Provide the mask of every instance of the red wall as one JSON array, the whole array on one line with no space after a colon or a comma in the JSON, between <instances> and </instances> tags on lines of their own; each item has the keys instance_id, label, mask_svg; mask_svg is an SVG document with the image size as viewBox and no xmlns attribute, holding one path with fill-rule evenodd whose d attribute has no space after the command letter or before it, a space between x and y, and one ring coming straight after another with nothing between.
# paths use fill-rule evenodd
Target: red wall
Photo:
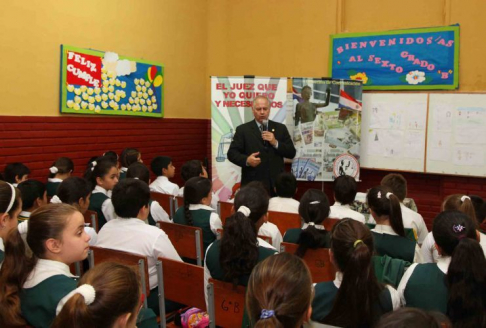
<instances>
[{"instance_id":1,"label":"red wall","mask_svg":"<svg viewBox=\"0 0 486 328\"><path fill-rule=\"evenodd\" d=\"M98 117L74 116L52 117L26 117L0 116L0 171L4 170L5 164L13 162L21 162L27 165L31 171L30 177L45 181L49 173L48 169L57 157L65 156L69 157L74 161L75 169L74 175L81 176L89 159L93 156L98 156L109 150L116 151L119 155L125 147L135 147L141 151L144 162L148 165L153 158L158 155L164 155L171 156L176 167L176 176L174 180L178 185L182 183L179 172L181 166L186 160L197 159L203 160L209 153L209 135L210 121L201 119L158 119L123 117Z\"/></svg>"},{"instance_id":2,"label":"red wall","mask_svg":"<svg viewBox=\"0 0 486 328\"><path fill-rule=\"evenodd\" d=\"M180 168L185 161L193 159L203 159L210 156L210 120L198 119L155 119L141 118L66 116L60 117L22 117L0 116L0 172L8 162L24 162L32 171L31 177L45 181L48 174L48 168L57 157L66 156L72 158L75 164L75 175L81 176L89 158L111 149L120 153L124 147L134 147L141 150L143 160L147 165L156 155L167 155L172 157L176 170L175 182L181 185ZM420 212L429 224L439 211L441 202L447 195L455 193L474 194L486 198L486 179L412 173L403 173L408 182L408 196L414 199ZM368 189L379 184L386 171L361 169L361 181L358 185L359 191L364 192ZM299 182L298 199L309 188L321 189L322 183ZM324 188L332 203L333 182L325 182Z\"/></svg>"}]
</instances>

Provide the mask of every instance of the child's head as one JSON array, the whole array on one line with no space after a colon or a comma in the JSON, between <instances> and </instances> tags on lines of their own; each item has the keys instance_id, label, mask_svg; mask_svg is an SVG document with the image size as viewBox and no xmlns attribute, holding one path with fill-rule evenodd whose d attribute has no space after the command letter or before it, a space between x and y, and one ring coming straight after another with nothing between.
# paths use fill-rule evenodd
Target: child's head
<instances>
[{"instance_id":1,"label":"child's head","mask_svg":"<svg viewBox=\"0 0 486 328\"><path fill-rule=\"evenodd\" d=\"M211 204L212 196L212 184L210 180L206 178L197 176L189 179L184 186L184 209L185 217L187 224L192 226L193 224L192 216L189 207L192 204L201 204L209 206Z\"/></svg>"},{"instance_id":2,"label":"child's head","mask_svg":"<svg viewBox=\"0 0 486 328\"><path fill-rule=\"evenodd\" d=\"M253 270L249 279L247 290L246 305L250 319L254 327L301 327L303 323L309 320L311 313L311 304L313 296L311 275L309 270L305 263L299 258L288 253L280 253L280 254L272 256L257 264Z\"/></svg>"},{"instance_id":3,"label":"child's head","mask_svg":"<svg viewBox=\"0 0 486 328\"><path fill-rule=\"evenodd\" d=\"M148 184L150 183L150 174L149 170L144 163L137 162L132 164L128 167L126 178L131 178L138 179Z\"/></svg>"},{"instance_id":4,"label":"child's head","mask_svg":"<svg viewBox=\"0 0 486 328\"><path fill-rule=\"evenodd\" d=\"M114 151L110 151L112 150L106 152L102 155L104 156L111 159L113 162L117 163L117 168L119 165L119 158L118 154Z\"/></svg>"},{"instance_id":5,"label":"child's head","mask_svg":"<svg viewBox=\"0 0 486 328\"><path fill-rule=\"evenodd\" d=\"M53 163L49 169L50 173L48 178L61 177L69 177L74 170L74 164L72 160L70 158L66 157L60 157Z\"/></svg>"},{"instance_id":6,"label":"child's head","mask_svg":"<svg viewBox=\"0 0 486 328\"><path fill-rule=\"evenodd\" d=\"M4 173L4 177L5 181L11 183L15 183L17 184L24 181L28 179L28 175L31 173L28 167L21 163L9 163L5 168Z\"/></svg>"},{"instance_id":7,"label":"child's head","mask_svg":"<svg viewBox=\"0 0 486 328\"><path fill-rule=\"evenodd\" d=\"M309 223L312 222L319 225L329 216L330 211L330 207L328 199L326 195L321 190L315 189L308 189L301 198L299 206L299 214L305 223Z\"/></svg>"},{"instance_id":8,"label":"child's head","mask_svg":"<svg viewBox=\"0 0 486 328\"><path fill-rule=\"evenodd\" d=\"M37 180L31 180L33 179L22 182L17 186L20 191L22 196L22 210L30 212L41 206L48 204L45 184Z\"/></svg>"},{"instance_id":9,"label":"child's head","mask_svg":"<svg viewBox=\"0 0 486 328\"><path fill-rule=\"evenodd\" d=\"M387 175L381 180L381 186L387 187L396 195L401 203L406 198L407 194L407 182L403 175L399 174L392 173Z\"/></svg>"},{"instance_id":10,"label":"child's head","mask_svg":"<svg viewBox=\"0 0 486 328\"><path fill-rule=\"evenodd\" d=\"M89 164L86 172L84 177L92 184L92 188L99 186L106 190L112 190L118 182L119 177L118 170L115 163L110 159L106 157L100 157L94 161Z\"/></svg>"},{"instance_id":11,"label":"child's head","mask_svg":"<svg viewBox=\"0 0 486 328\"><path fill-rule=\"evenodd\" d=\"M447 314L455 327L482 327L486 321L486 259L483 251L477 239L477 234L473 220L463 212L457 211L443 211L434 219L432 232L439 252L442 256L452 256L446 276L446 284L448 288Z\"/></svg>"},{"instance_id":12,"label":"child's head","mask_svg":"<svg viewBox=\"0 0 486 328\"><path fill-rule=\"evenodd\" d=\"M139 218L144 220L148 218L149 212L150 191L147 184L139 180L128 178L119 182L115 187L112 194L112 201L115 212L120 218Z\"/></svg>"},{"instance_id":13,"label":"child's head","mask_svg":"<svg viewBox=\"0 0 486 328\"><path fill-rule=\"evenodd\" d=\"M475 211L474 206L470 197L466 195L460 194L454 194L446 197L442 205L442 211L456 210L460 211L464 213L470 217L475 222L477 222L476 214Z\"/></svg>"},{"instance_id":14,"label":"child's head","mask_svg":"<svg viewBox=\"0 0 486 328\"><path fill-rule=\"evenodd\" d=\"M373 217L378 224L383 224L390 225L397 234L401 236L405 236L405 234L399 199L389 188L380 186L370 189L367 195L367 202Z\"/></svg>"},{"instance_id":15,"label":"child's head","mask_svg":"<svg viewBox=\"0 0 486 328\"><path fill-rule=\"evenodd\" d=\"M62 181L59 187L57 196L58 196L62 203L69 204L77 207L80 212L84 214L88 209L90 201L91 190L92 190L90 183L86 179L78 177L70 177Z\"/></svg>"},{"instance_id":16,"label":"child's head","mask_svg":"<svg viewBox=\"0 0 486 328\"><path fill-rule=\"evenodd\" d=\"M140 298L141 292L139 279L135 271L131 268L121 264L106 262L97 265L82 276L78 284L78 288L73 292L71 296L62 307L53 324L52 328L75 327L135 327L136 320L141 303Z\"/></svg>"},{"instance_id":17,"label":"child's head","mask_svg":"<svg viewBox=\"0 0 486 328\"><path fill-rule=\"evenodd\" d=\"M372 326L374 318L372 314L380 293L383 288L378 282L375 275L372 262L372 258L374 251L373 237L369 228L363 224L355 220L347 218L342 220L335 224L331 232L331 261L337 270L343 273L342 282L337 295L333 308L329 314L324 320L324 323L339 326L353 327L363 325Z\"/></svg>"},{"instance_id":18,"label":"child's head","mask_svg":"<svg viewBox=\"0 0 486 328\"><path fill-rule=\"evenodd\" d=\"M275 183L275 189L277 196L287 198L291 198L295 195L297 188L297 183L296 179L292 173L287 172L283 172L278 175L276 180Z\"/></svg>"},{"instance_id":19,"label":"child's head","mask_svg":"<svg viewBox=\"0 0 486 328\"><path fill-rule=\"evenodd\" d=\"M411 327L418 328L452 328L452 325L450 321L444 314L437 312L427 312L418 308L404 307L386 314L381 317L376 327L379 328L407 328Z\"/></svg>"},{"instance_id":20,"label":"child's head","mask_svg":"<svg viewBox=\"0 0 486 328\"><path fill-rule=\"evenodd\" d=\"M334 182L334 199L343 205L351 204L354 200L357 193L357 185L356 181L352 176L343 175L336 178Z\"/></svg>"},{"instance_id":21,"label":"child's head","mask_svg":"<svg viewBox=\"0 0 486 328\"><path fill-rule=\"evenodd\" d=\"M197 160L191 160L184 163L181 168L181 176L183 180L183 181L187 181L192 178L194 177L198 177L200 176L206 178L208 177L206 170L203 165L201 161Z\"/></svg>"},{"instance_id":22,"label":"child's head","mask_svg":"<svg viewBox=\"0 0 486 328\"><path fill-rule=\"evenodd\" d=\"M127 168L132 164L136 162L143 162L141 156L141 154L137 149L133 148L125 148L122 152L120 158L122 168L123 167Z\"/></svg>"},{"instance_id":23,"label":"child's head","mask_svg":"<svg viewBox=\"0 0 486 328\"><path fill-rule=\"evenodd\" d=\"M20 191L11 184L0 180L0 236L4 241L9 232L17 226L18 222L18 216L22 208L22 202L21 195Z\"/></svg>"},{"instance_id":24,"label":"child's head","mask_svg":"<svg viewBox=\"0 0 486 328\"><path fill-rule=\"evenodd\" d=\"M151 167L152 171L157 177L160 176L164 176L168 178L173 178L175 174L175 168L172 163L172 159L170 157L164 156L158 156L153 159L151 163Z\"/></svg>"}]
</instances>

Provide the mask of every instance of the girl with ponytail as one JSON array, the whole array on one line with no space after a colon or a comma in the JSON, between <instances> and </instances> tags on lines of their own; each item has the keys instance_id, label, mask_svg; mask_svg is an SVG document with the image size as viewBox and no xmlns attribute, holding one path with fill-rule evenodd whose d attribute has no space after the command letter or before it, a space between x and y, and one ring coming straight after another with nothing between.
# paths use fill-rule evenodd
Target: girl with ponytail
<instances>
[{"instance_id":1,"label":"girl with ponytail","mask_svg":"<svg viewBox=\"0 0 486 328\"><path fill-rule=\"evenodd\" d=\"M390 286L381 284L377 281L373 267L372 258L374 251L373 236L368 227L353 219L343 219L333 227L331 234L331 248L330 252L331 260L337 270L335 280L331 282L323 282L315 285L315 297L312 303L312 320L338 327L369 327L374 325L383 314L399 308L400 302L398 292Z\"/></svg>"},{"instance_id":2,"label":"girl with ponytail","mask_svg":"<svg viewBox=\"0 0 486 328\"><path fill-rule=\"evenodd\" d=\"M328 218L330 211L330 205L327 197L322 191L315 189L310 189L305 192L300 201L299 209L299 213L303 222L303 225L301 229L289 229L284 236L284 242L297 243L299 246L295 254L296 255L303 258L308 248L314 249L321 248L330 248L330 233L326 230L322 224L324 220Z\"/></svg>"},{"instance_id":3,"label":"girl with ponytail","mask_svg":"<svg viewBox=\"0 0 486 328\"><path fill-rule=\"evenodd\" d=\"M253 327L276 327L295 328L302 327L303 323L309 321L312 310L311 305L313 295L312 286L312 280L309 270L303 261L299 258L288 253L282 253L277 255L269 257L255 266L250 276L247 289L246 308Z\"/></svg>"},{"instance_id":4,"label":"girl with ponytail","mask_svg":"<svg viewBox=\"0 0 486 328\"><path fill-rule=\"evenodd\" d=\"M18 224L18 217L21 211L22 207L22 202L20 192L18 189L11 184L0 180L0 268L5 257L4 250L5 249L4 245L8 236L10 232L16 228Z\"/></svg>"},{"instance_id":5,"label":"girl with ponytail","mask_svg":"<svg viewBox=\"0 0 486 328\"><path fill-rule=\"evenodd\" d=\"M116 263L105 262L96 266L88 271L80 280L77 288L67 295L58 305L56 310L58 314L51 328L78 327L105 328L116 327L135 327L138 313L141 308L141 287L137 274L132 268ZM147 314L143 319L152 321L152 326L157 327L155 314L151 311L142 310ZM147 317L150 312L151 316Z\"/></svg>"},{"instance_id":6,"label":"girl with ponytail","mask_svg":"<svg viewBox=\"0 0 486 328\"><path fill-rule=\"evenodd\" d=\"M414 264L406 271L398 288L403 304L412 307L416 307L426 310L439 311L448 315L455 327L486 327L486 261L484 253L477 240L477 235L474 222L470 217L459 211L443 211L435 218L432 231L440 257L437 263Z\"/></svg>"},{"instance_id":7,"label":"girl with ponytail","mask_svg":"<svg viewBox=\"0 0 486 328\"><path fill-rule=\"evenodd\" d=\"M125 179L128 168L131 164L138 162L143 163L143 161L141 157L141 153L138 149L134 148L125 148L122 152L120 158L121 165L119 177L120 180ZM116 162L118 166L118 161L116 161Z\"/></svg>"},{"instance_id":8,"label":"girl with ponytail","mask_svg":"<svg viewBox=\"0 0 486 328\"><path fill-rule=\"evenodd\" d=\"M48 181L46 185L47 196L50 198L57 194L57 190L62 181L67 178L71 176L71 175L74 170L74 166L73 162L70 158L66 157L60 157L53 163L49 169L50 175L49 173Z\"/></svg>"},{"instance_id":9,"label":"girl with ponytail","mask_svg":"<svg viewBox=\"0 0 486 328\"><path fill-rule=\"evenodd\" d=\"M405 237L405 233L399 199L387 187L379 186L371 189L367 195L367 201L372 216L376 222L376 226L372 230L375 242L375 249L378 255L382 256L386 255L393 258L399 259L413 263L423 263L423 258L420 248L417 243Z\"/></svg>"},{"instance_id":10,"label":"girl with ponytail","mask_svg":"<svg viewBox=\"0 0 486 328\"><path fill-rule=\"evenodd\" d=\"M205 293L207 283L210 278L233 283L235 285L247 286L249 277L255 265L268 257L277 253L276 249L268 243L257 237L257 232L261 226L267 219L267 215L269 199L268 195L262 184L253 182L240 189L235 198L234 207L236 212L226 219L224 227L224 232L220 240L216 240L207 248L205 263Z\"/></svg>"},{"instance_id":11,"label":"girl with ponytail","mask_svg":"<svg viewBox=\"0 0 486 328\"><path fill-rule=\"evenodd\" d=\"M446 197L442 205L441 211L452 210L456 210L462 212L472 219L477 231L478 236L478 240L486 255L486 234L481 233L478 229L476 213L473 202L469 196L461 194L454 194ZM436 244L433 233L431 231L425 239L421 249L424 260L424 262L429 263L437 263L440 256L435 245Z\"/></svg>"},{"instance_id":12,"label":"girl with ponytail","mask_svg":"<svg viewBox=\"0 0 486 328\"><path fill-rule=\"evenodd\" d=\"M85 233L83 216L74 206L63 204L49 204L35 210L28 221L27 243L32 252L32 256L26 256L24 243L18 231L14 228L8 236L5 247L5 258L0 274L0 326L12 326L28 324L37 327L49 327L55 318L57 304L70 292L76 288L76 282L69 269L70 264L81 261L87 257L90 237Z\"/></svg>"},{"instance_id":13,"label":"girl with ponytail","mask_svg":"<svg viewBox=\"0 0 486 328\"><path fill-rule=\"evenodd\" d=\"M218 230L222 228L222 223L220 217L211 206L212 196L212 185L209 179L202 177L193 177L188 180L184 187L184 206L179 208L174 215L174 223L198 227L202 228L203 232L203 237L204 255L208 246L214 241L218 235Z\"/></svg>"}]
</instances>

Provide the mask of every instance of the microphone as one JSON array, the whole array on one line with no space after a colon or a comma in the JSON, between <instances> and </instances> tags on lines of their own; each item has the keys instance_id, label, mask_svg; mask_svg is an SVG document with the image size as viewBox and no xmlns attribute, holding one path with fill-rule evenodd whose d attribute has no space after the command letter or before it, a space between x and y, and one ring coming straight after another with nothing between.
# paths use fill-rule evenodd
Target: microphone
<instances>
[{"instance_id":1,"label":"microphone","mask_svg":"<svg viewBox=\"0 0 486 328\"><path fill-rule=\"evenodd\" d=\"M268 131L268 121L269 120L265 119L263 120L262 121L262 131L264 132ZM269 144L268 143L265 139L263 142L265 147Z\"/></svg>"}]
</instances>

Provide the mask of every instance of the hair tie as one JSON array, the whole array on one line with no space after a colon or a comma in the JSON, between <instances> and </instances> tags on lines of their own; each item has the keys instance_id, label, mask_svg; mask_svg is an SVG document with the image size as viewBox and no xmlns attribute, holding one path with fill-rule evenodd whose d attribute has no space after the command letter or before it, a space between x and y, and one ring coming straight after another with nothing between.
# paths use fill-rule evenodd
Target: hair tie
<instances>
[{"instance_id":1,"label":"hair tie","mask_svg":"<svg viewBox=\"0 0 486 328\"><path fill-rule=\"evenodd\" d=\"M260 319L267 319L273 317L275 315L275 311L274 310L270 310L262 309L260 317Z\"/></svg>"},{"instance_id":2,"label":"hair tie","mask_svg":"<svg viewBox=\"0 0 486 328\"><path fill-rule=\"evenodd\" d=\"M251 213L251 211L248 207L244 206L240 206L237 212L238 212L242 213L245 217L249 217Z\"/></svg>"},{"instance_id":3,"label":"hair tie","mask_svg":"<svg viewBox=\"0 0 486 328\"><path fill-rule=\"evenodd\" d=\"M465 230L466 230L466 227L460 224L456 224L458 225L453 225L452 230L454 230L452 231L456 233L460 233Z\"/></svg>"},{"instance_id":4,"label":"hair tie","mask_svg":"<svg viewBox=\"0 0 486 328\"><path fill-rule=\"evenodd\" d=\"M91 164L92 165L91 170L92 172L94 169L94 168L97 164L96 160L95 162L94 160Z\"/></svg>"},{"instance_id":5,"label":"hair tie","mask_svg":"<svg viewBox=\"0 0 486 328\"><path fill-rule=\"evenodd\" d=\"M471 200L470 199L470 197L466 195L463 195L461 198L461 202L463 202L467 199Z\"/></svg>"},{"instance_id":6,"label":"hair tie","mask_svg":"<svg viewBox=\"0 0 486 328\"><path fill-rule=\"evenodd\" d=\"M313 201L309 203L311 205L320 204L320 201L318 200L314 201Z\"/></svg>"},{"instance_id":7,"label":"hair tie","mask_svg":"<svg viewBox=\"0 0 486 328\"><path fill-rule=\"evenodd\" d=\"M57 307L56 310L56 315L58 315L61 311L63 307L69 300L73 295L77 294L81 294L83 297L86 305L89 305L93 303L96 297L96 292L93 286L88 284L83 284L72 291L68 294L59 302Z\"/></svg>"},{"instance_id":8,"label":"hair tie","mask_svg":"<svg viewBox=\"0 0 486 328\"><path fill-rule=\"evenodd\" d=\"M57 204L62 204L62 202L58 196L56 195L55 195L51 198L50 203Z\"/></svg>"},{"instance_id":9,"label":"hair tie","mask_svg":"<svg viewBox=\"0 0 486 328\"><path fill-rule=\"evenodd\" d=\"M390 199L390 196L394 194L390 192L387 192L386 194L386 198L389 199Z\"/></svg>"},{"instance_id":10,"label":"hair tie","mask_svg":"<svg viewBox=\"0 0 486 328\"><path fill-rule=\"evenodd\" d=\"M308 226L315 226L315 222L310 222L309 221Z\"/></svg>"},{"instance_id":11,"label":"hair tie","mask_svg":"<svg viewBox=\"0 0 486 328\"><path fill-rule=\"evenodd\" d=\"M52 165L49 169L49 171L53 174L55 174L60 171L59 170L57 167L53 166Z\"/></svg>"},{"instance_id":12,"label":"hair tie","mask_svg":"<svg viewBox=\"0 0 486 328\"><path fill-rule=\"evenodd\" d=\"M7 182L11 189L11 198L8 206L5 212L3 213L8 213L12 208L15 201L16 195L15 191L15 187L11 184Z\"/></svg>"},{"instance_id":13,"label":"hair tie","mask_svg":"<svg viewBox=\"0 0 486 328\"><path fill-rule=\"evenodd\" d=\"M355 249L359 243L364 243L361 239L357 239L354 243L353 245Z\"/></svg>"},{"instance_id":14,"label":"hair tie","mask_svg":"<svg viewBox=\"0 0 486 328\"><path fill-rule=\"evenodd\" d=\"M377 196L378 199L381 199L381 191L378 191Z\"/></svg>"}]
</instances>

